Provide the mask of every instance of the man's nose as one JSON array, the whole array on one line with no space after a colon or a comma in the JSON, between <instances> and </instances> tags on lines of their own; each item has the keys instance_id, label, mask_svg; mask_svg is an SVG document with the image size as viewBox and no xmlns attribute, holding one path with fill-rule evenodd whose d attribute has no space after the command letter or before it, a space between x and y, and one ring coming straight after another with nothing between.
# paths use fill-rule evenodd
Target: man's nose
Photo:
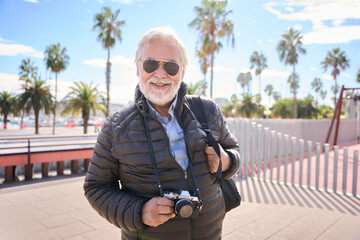
<instances>
[{"instance_id":1,"label":"man's nose","mask_svg":"<svg viewBox=\"0 0 360 240\"><path fill-rule=\"evenodd\" d=\"M160 64L159 68L155 71L154 76L158 78L167 78L167 73L164 68L164 65L162 64Z\"/></svg>"}]
</instances>

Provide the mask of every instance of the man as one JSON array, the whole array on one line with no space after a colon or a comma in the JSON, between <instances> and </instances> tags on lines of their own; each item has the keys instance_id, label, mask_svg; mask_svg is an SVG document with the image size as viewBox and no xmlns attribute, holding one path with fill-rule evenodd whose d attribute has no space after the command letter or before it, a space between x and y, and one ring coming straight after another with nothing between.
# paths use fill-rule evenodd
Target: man
<instances>
[{"instance_id":1,"label":"man","mask_svg":"<svg viewBox=\"0 0 360 240\"><path fill-rule=\"evenodd\" d=\"M213 148L206 145L206 135L190 109L185 96L188 87L182 82L188 61L185 48L171 28L162 27L150 30L140 40L136 54L135 60L139 82L135 95L135 102L116 112L106 120L98 136L84 184L85 195L94 209L103 217L122 230L122 239L221 239L222 224L225 214L224 200L215 174L219 164L219 159ZM223 178L230 178L238 171L240 158L237 142L228 129L220 110L212 100L203 99L205 114L213 135L219 143L221 153ZM192 209L184 208L175 213L179 205L174 205L175 201L165 194L183 191L187 191L194 200Z\"/></svg>"}]
</instances>

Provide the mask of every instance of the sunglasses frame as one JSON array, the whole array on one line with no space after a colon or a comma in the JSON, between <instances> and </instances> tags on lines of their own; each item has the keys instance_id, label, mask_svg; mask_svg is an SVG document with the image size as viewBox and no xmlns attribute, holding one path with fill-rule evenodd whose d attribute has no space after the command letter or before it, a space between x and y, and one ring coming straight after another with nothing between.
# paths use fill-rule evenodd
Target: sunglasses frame
<instances>
[{"instance_id":1,"label":"sunglasses frame","mask_svg":"<svg viewBox=\"0 0 360 240\"><path fill-rule=\"evenodd\" d=\"M181 68L180 64L179 64L175 61L160 59L153 59L149 58L151 59L147 59L142 62L142 67L145 72L149 74L154 72L159 69L160 65L161 62L162 64L162 66L166 73L171 76L173 77L177 75L179 72ZM153 71L149 72L145 69L144 64L148 61L153 61L157 63L157 69L156 67ZM166 63L176 64L178 68L176 73L172 75L171 72L169 73L167 68L166 70Z\"/></svg>"}]
</instances>

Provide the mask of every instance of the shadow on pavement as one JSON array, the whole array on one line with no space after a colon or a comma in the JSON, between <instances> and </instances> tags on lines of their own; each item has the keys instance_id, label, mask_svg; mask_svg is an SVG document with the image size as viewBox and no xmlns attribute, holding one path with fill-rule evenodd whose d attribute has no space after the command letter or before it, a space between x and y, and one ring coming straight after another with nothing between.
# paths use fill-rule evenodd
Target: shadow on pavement
<instances>
[{"instance_id":1,"label":"shadow on pavement","mask_svg":"<svg viewBox=\"0 0 360 240\"><path fill-rule=\"evenodd\" d=\"M243 201L262 204L274 204L289 205L312 208L325 209L342 213L348 213L355 216L360 216L360 199L357 197L335 193L329 191L327 192L322 190L303 188L296 186L287 185L280 183L272 183L267 181L249 178L246 179L242 178L237 178L235 180L240 192Z\"/></svg>"}]
</instances>

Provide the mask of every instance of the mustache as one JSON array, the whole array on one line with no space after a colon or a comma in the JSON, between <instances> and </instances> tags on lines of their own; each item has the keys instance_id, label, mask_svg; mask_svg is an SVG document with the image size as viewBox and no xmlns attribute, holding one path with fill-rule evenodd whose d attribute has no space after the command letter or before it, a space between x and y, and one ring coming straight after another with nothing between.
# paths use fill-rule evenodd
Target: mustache
<instances>
[{"instance_id":1,"label":"mustache","mask_svg":"<svg viewBox=\"0 0 360 240\"><path fill-rule=\"evenodd\" d=\"M166 79L161 79L154 77L150 79L149 78L149 83L160 84L172 84L173 82L172 80L165 78Z\"/></svg>"}]
</instances>

